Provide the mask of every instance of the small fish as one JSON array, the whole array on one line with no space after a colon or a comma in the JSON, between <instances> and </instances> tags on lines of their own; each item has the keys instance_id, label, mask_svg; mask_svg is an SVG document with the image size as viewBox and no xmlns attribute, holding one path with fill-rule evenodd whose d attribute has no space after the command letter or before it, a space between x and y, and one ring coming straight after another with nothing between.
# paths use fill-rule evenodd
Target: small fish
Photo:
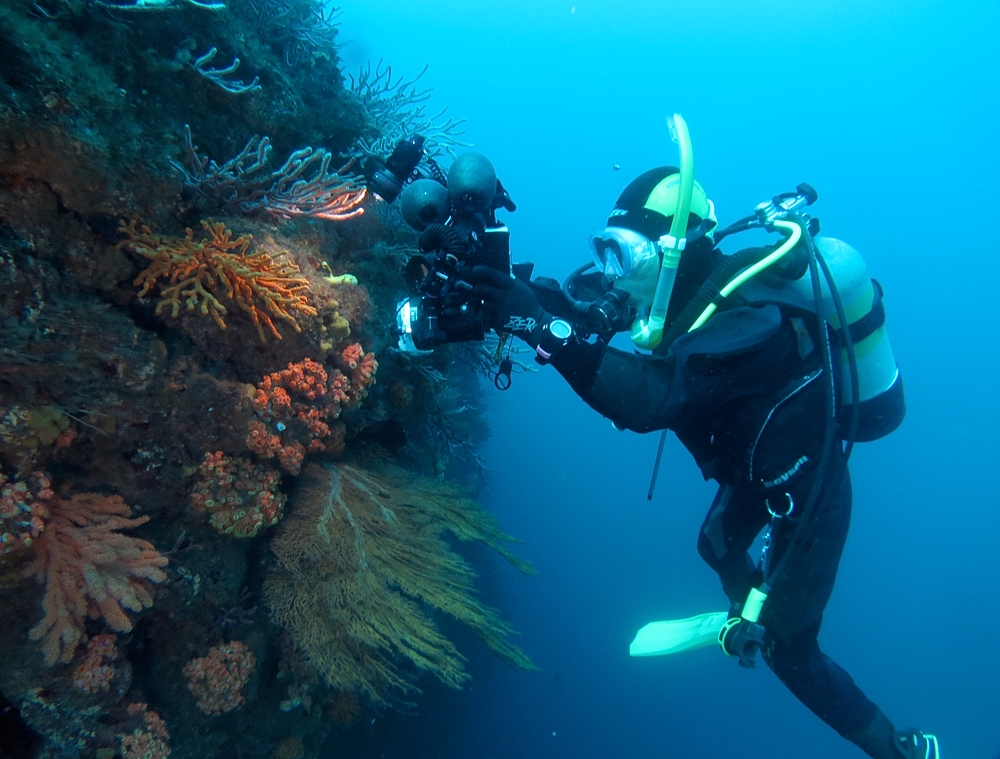
<instances>
[{"instance_id":1,"label":"small fish","mask_svg":"<svg viewBox=\"0 0 1000 759\"><path fill-rule=\"evenodd\" d=\"M620 164L617 164L617 163L613 165L612 168L615 171L619 171L621 168Z\"/></svg>"}]
</instances>

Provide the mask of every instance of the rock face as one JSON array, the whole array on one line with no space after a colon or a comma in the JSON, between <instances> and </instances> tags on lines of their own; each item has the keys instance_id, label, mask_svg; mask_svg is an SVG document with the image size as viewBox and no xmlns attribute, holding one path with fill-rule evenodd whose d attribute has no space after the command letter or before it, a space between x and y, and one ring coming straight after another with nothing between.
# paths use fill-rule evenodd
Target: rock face
<instances>
[{"instance_id":1,"label":"rock face","mask_svg":"<svg viewBox=\"0 0 1000 759\"><path fill-rule=\"evenodd\" d=\"M389 702L355 682L333 682L292 627L273 624L261 596L266 576L278 577L269 543L284 520L305 518L281 507L299 475L311 483L346 465L359 482L377 461L474 485L480 472L473 448L486 429L476 410L476 376L446 348L416 363L391 353L390 321L405 287L399 272L416 237L366 205L364 182L338 156L359 155L382 138L367 100L344 88L336 53L337 26L317 0L212 3L189 0L5 0L0 10L0 509L0 755L193 757L313 755L331 727L362 721L363 712ZM421 527L391 537L416 558L465 565L439 536L459 529L431 509ZM502 638L506 628L493 611L473 606L486 641L514 664L528 661ZM440 649L450 685L462 680L459 655L442 635ZM76 518L66 504L113 504L102 519ZM411 588L406 601L428 621L437 603ZM399 639L378 649L388 668L405 651ZM388 623L377 608L355 622L375 630ZM370 555L387 550L373 533ZM44 618L51 634L31 635ZM287 372L297 385L275 383Z\"/></svg>"}]
</instances>

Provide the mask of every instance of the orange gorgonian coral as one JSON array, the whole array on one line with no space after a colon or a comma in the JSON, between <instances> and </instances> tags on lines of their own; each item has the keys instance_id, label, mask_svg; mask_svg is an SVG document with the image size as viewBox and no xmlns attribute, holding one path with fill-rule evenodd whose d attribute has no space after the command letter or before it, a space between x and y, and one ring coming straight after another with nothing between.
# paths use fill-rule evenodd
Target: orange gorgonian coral
<instances>
[{"instance_id":1,"label":"orange gorgonian coral","mask_svg":"<svg viewBox=\"0 0 1000 759\"><path fill-rule=\"evenodd\" d=\"M150 259L152 263L136 278L134 284L142 287L138 295L143 298L160 280L160 300L156 308L157 315L169 308L172 317L177 317L183 304L188 311L198 310L214 319L221 329L227 328L223 318L228 312L220 297L232 301L251 317L262 342L266 342L265 326L277 340L282 338L271 317L287 322L297 332L302 332L295 314L315 316L318 312L308 301L309 283L295 264L287 260L284 253L272 254L265 251L248 252L253 236L248 234L232 239L233 232L221 222L204 221L200 223L209 236L195 241L193 229L187 228L184 238L154 235L147 226L138 227L135 221L121 224L120 231L129 238L118 245Z\"/></svg>"}]
</instances>

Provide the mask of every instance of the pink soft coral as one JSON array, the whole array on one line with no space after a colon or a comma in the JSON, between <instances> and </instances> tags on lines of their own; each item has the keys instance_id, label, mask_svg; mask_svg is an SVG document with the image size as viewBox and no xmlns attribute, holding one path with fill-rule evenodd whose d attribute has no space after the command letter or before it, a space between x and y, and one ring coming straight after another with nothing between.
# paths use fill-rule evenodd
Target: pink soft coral
<instances>
[{"instance_id":1,"label":"pink soft coral","mask_svg":"<svg viewBox=\"0 0 1000 759\"><path fill-rule=\"evenodd\" d=\"M149 542L121 534L117 530L132 528L145 523L150 517L131 518L131 510L120 497L88 493L48 502L51 515L46 529L35 542L36 557L29 570L47 585L43 602L44 618L30 630L31 640L41 640L46 663L51 665L58 661L68 662L84 636L85 619L103 617L110 628L118 632L131 632L132 624L124 609L139 611L152 605L152 596L147 582L161 582L167 577L162 569L169 561Z\"/></svg>"}]
</instances>

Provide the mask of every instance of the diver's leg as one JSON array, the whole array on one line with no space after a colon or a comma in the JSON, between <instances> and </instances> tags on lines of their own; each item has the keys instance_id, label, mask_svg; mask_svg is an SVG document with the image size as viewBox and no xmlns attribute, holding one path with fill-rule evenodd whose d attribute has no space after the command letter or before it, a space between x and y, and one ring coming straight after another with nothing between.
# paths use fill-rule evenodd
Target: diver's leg
<instances>
[{"instance_id":1,"label":"diver's leg","mask_svg":"<svg viewBox=\"0 0 1000 759\"><path fill-rule=\"evenodd\" d=\"M799 700L840 734L876 759L900 759L905 755L894 750L895 728L874 703L867 698L848 673L821 651L817 640L823 612L830 597L849 527L852 497L849 474L845 472L837 494L823 503L808 533L805 546L793 562L774 583L760 619L768 632L763 652L764 659L779 678ZM779 561L792 531L787 523L775 541L774 563ZM810 482L795 488L796 503L805 503Z\"/></svg>"},{"instance_id":2,"label":"diver's leg","mask_svg":"<svg viewBox=\"0 0 1000 759\"><path fill-rule=\"evenodd\" d=\"M937 740L916 730L899 732L886 715L864 695L847 672L820 651L814 630L804 630L790 641L782 641L772 634L764 649L764 658L790 691L811 710L848 740L874 759L939 759Z\"/></svg>"},{"instance_id":3,"label":"diver's leg","mask_svg":"<svg viewBox=\"0 0 1000 759\"><path fill-rule=\"evenodd\" d=\"M719 490L707 514L699 534L698 551L707 564L719 575L724 591L733 606L739 608L745 600L751 587L759 583L761 578L756 572L754 563L748 553L749 548L766 523L769 516L760 498L751 498L745 491L730 485L722 485Z\"/></svg>"}]
</instances>

